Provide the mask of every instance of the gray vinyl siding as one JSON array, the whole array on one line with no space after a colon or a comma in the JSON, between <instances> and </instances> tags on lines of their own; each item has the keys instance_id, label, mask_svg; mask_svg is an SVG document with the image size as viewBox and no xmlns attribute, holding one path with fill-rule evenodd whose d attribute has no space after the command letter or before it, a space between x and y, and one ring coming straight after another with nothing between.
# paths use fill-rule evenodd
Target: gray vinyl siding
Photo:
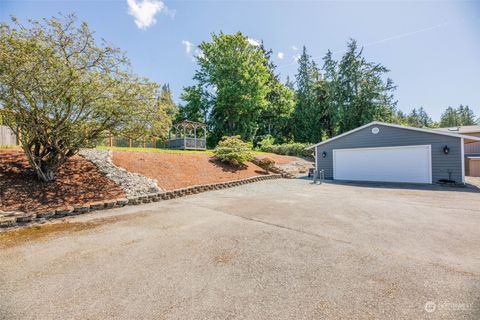
<instances>
[{"instance_id":1,"label":"gray vinyl siding","mask_svg":"<svg viewBox=\"0 0 480 320\"><path fill-rule=\"evenodd\" d=\"M316 147L317 163L319 170L324 170L326 179L333 179L333 149L340 149L362 148L373 147L386 147L416 145L431 145L432 159L432 181L434 183L441 179L448 179L451 171L451 178L461 185L462 181L462 171L461 138L440 135L406 129L385 126L377 124L372 125L324 144ZM371 129L377 126L380 130L378 134L372 134ZM448 155L444 154L443 148L447 145L450 150ZM326 158L321 157L324 151L328 152Z\"/></svg>"}]
</instances>

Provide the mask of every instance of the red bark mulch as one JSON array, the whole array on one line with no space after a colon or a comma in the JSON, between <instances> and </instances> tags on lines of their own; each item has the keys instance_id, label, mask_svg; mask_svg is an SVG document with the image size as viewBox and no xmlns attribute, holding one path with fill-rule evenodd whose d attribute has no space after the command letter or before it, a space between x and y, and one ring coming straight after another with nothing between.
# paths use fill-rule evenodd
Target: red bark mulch
<instances>
[{"instance_id":1,"label":"red bark mulch","mask_svg":"<svg viewBox=\"0 0 480 320\"><path fill-rule=\"evenodd\" d=\"M31 170L27 160L22 151L17 149L0 149L0 210L7 211L17 210L22 211L42 212L63 207L125 197L124 191L112 181L102 175L92 163L79 156L73 157L59 169L56 175L56 181L49 183L43 183L38 180L35 173Z\"/></svg>"},{"instance_id":2,"label":"red bark mulch","mask_svg":"<svg viewBox=\"0 0 480 320\"><path fill-rule=\"evenodd\" d=\"M272 159L273 160L274 160L276 165L280 165L289 164L295 161L297 161L302 158L300 158L292 156L281 155L275 154L265 154L261 153L263 154L256 154L255 157L259 159L262 159L267 157Z\"/></svg>"},{"instance_id":3,"label":"red bark mulch","mask_svg":"<svg viewBox=\"0 0 480 320\"><path fill-rule=\"evenodd\" d=\"M141 174L150 178L156 179L159 187L165 190L171 190L190 186L229 181L266 174L264 170L252 163L248 163L242 168L233 167L215 160L211 154L201 153L178 153L156 152L142 152L114 151L113 156L113 160L114 164L129 171Z\"/></svg>"}]
</instances>

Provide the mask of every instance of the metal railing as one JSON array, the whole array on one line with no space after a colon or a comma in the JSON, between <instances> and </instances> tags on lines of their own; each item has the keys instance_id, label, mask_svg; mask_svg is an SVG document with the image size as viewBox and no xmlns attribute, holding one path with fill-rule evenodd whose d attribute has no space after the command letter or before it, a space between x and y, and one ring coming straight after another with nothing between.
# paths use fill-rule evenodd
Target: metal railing
<instances>
[{"instance_id":1,"label":"metal railing","mask_svg":"<svg viewBox=\"0 0 480 320\"><path fill-rule=\"evenodd\" d=\"M183 138L178 138L169 140L169 148L174 149L206 149L206 139L200 138L181 137Z\"/></svg>"}]
</instances>

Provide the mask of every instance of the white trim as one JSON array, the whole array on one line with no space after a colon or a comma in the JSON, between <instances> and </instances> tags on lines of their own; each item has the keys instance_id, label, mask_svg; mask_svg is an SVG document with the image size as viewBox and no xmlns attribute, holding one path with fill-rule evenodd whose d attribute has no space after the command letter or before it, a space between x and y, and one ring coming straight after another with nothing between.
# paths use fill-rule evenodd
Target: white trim
<instances>
[{"instance_id":1,"label":"white trim","mask_svg":"<svg viewBox=\"0 0 480 320\"><path fill-rule=\"evenodd\" d=\"M350 151L355 150L357 151L362 150L367 150L390 149L394 149L417 148L423 148L427 147L428 148L429 158L428 156L429 177L428 175L429 184L433 184L433 178L432 155L432 147L429 143L428 145L411 145L399 146L377 147L357 148L353 148L333 149L332 152L333 156L332 157L333 175L333 179L336 180L336 151Z\"/></svg>"},{"instance_id":2,"label":"white trim","mask_svg":"<svg viewBox=\"0 0 480 320\"><path fill-rule=\"evenodd\" d=\"M412 145L392 146L388 146L372 147L368 147L352 148L348 148L332 149L335 150L348 150L346 151L353 150L362 150L381 149L400 149L408 147L411 148L422 148L427 147L431 148L431 146L430 144L426 144L424 145Z\"/></svg>"},{"instance_id":3,"label":"white trim","mask_svg":"<svg viewBox=\"0 0 480 320\"><path fill-rule=\"evenodd\" d=\"M304 149L309 150L320 145L322 145L342 137L358 131L368 127L372 125L379 125L396 128L404 129L421 132L440 135L466 139L476 141L480 141L480 137L471 136L454 133L444 132L439 130L425 129L387 123L375 121L367 124L349 131L329 139L308 147Z\"/></svg>"},{"instance_id":4,"label":"white trim","mask_svg":"<svg viewBox=\"0 0 480 320\"><path fill-rule=\"evenodd\" d=\"M332 152L332 159L333 175L333 180L336 180L336 150L338 149L333 149Z\"/></svg>"},{"instance_id":5,"label":"white trim","mask_svg":"<svg viewBox=\"0 0 480 320\"><path fill-rule=\"evenodd\" d=\"M315 165L314 174L316 173L318 176L318 169L319 171L318 164L317 149L317 148L314 149ZM315 177L313 178L318 178L319 177ZM315 179L313 180L316 181Z\"/></svg>"},{"instance_id":6,"label":"white trim","mask_svg":"<svg viewBox=\"0 0 480 320\"><path fill-rule=\"evenodd\" d=\"M428 145L429 153L430 154L429 161L429 165L430 169L429 176L430 184L433 184L433 172L432 155L432 149L431 151L432 145Z\"/></svg>"},{"instance_id":7,"label":"white trim","mask_svg":"<svg viewBox=\"0 0 480 320\"><path fill-rule=\"evenodd\" d=\"M461 141L461 157L462 175L462 183L465 184L465 164L464 147L464 138L462 138Z\"/></svg>"}]
</instances>

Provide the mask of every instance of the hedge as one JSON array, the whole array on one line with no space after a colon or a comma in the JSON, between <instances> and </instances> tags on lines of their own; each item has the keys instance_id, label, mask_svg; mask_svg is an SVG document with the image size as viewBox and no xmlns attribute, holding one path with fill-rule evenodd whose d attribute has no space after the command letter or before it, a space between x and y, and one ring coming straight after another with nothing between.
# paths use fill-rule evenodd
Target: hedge
<instances>
[{"instance_id":1,"label":"hedge","mask_svg":"<svg viewBox=\"0 0 480 320\"><path fill-rule=\"evenodd\" d=\"M312 150L306 150L304 149L312 144L298 143L288 143L286 144L282 144L262 145L259 147L260 151L278 154L281 155L286 155L302 157L312 157L313 155Z\"/></svg>"}]
</instances>

